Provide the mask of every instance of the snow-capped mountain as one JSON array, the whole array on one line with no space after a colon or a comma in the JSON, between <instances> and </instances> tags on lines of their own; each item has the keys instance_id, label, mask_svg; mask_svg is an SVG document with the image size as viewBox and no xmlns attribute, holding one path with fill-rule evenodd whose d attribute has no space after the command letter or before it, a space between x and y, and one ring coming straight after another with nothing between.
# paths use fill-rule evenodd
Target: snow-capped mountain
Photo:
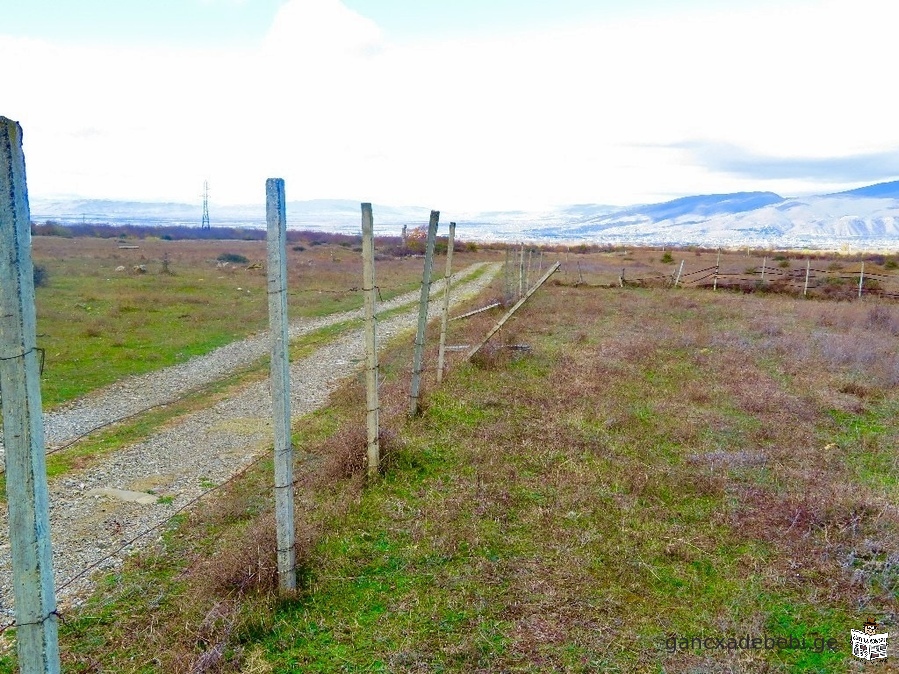
<instances>
[{"instance_id":1,"label":"snow-capped mountain","mask_svg":"<svg viewBox=\"0 0 899 674\"><path fill-rule=\"evenodd\" d=\"M534 238L616 243L644 243L648 245L697 245L704 246L802 248L849 248L899 250L899 181L879 184L836 194L787 199L770 192L741 193L687 197L660 204L633 207L558 226L538 227L523 233Z\"/></svg>"},{"instance_id":2,"label":"snow-capped mountain","mask_svg":"<svg viewBox=\"0 0 899 674\"><path fill-rule=\"evenodd\" d=\"M571 205L545 211L441 212L441 222L457 221L459 237L467 240L532 241L536 242L719 246L738 247L899 250L899 180L832 194L789 199L771 192L747 192L682 197L668 202L619 208L596 204ZM87 222L199 225L202 206L176 203L149 203L85 200L35 200L31 201L34 221L56 220L64 223ZM312 200L287 203L289 228L356 233L360 226L359 202L347 200ZM374 204L375 230L380 234L398 234L402 225L416 226L428 223L428 207L394 207ZM262 205L210 206L212 225L264 227L265 215Z\"/></svg>"}]
</instances>

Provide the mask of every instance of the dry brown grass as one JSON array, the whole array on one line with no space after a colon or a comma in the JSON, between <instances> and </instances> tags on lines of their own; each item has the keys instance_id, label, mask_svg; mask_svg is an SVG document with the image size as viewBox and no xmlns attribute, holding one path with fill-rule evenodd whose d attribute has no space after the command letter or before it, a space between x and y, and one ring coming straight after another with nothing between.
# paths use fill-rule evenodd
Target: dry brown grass
<instances>
[{"instance_id":1,"label":"dry brown grass","mask_svg":"<svg viewBox=\"0 0 899 674\"><path fill-rule=\"evenodd\" d=\"M255 601L271 610L271 543L256 546L266 509L257 502L262 483L247 483L204 516L215 537L180 577L190 586L195 573L214 567L221 584L201 590L181 617L202 628L174 637L190 669L165 671L232 671L244 661L256 668L263 647L274 667L363 669L378 661L394 672L481 671L787 672L804 670L795 656L758 652L664 654L658 641L670 633L759 634L809 627L842 636L871 614L890 629L897 619L899 514L896 503L897 433L886 421L899 402L888 379L895 318L893 305L814 303L786 296L560 285L540 291L473 367L461 367L462 351L449 354L452 368L440 390L427 370L425 415L406 421L408 345L385 358L385 370L396 378L382 386L386 480L366 486L362 385L353 381L332 398L340 423L321 437L302 441L300 510L308 523L307 593L295 604L248 626L246 610ZM452 324L449 344L475 344L498 317L499 312ZM850 656L815 665L838 672ZM526 353L500 348L507 343L528 344ZM248 633L264 635L258 642L240 640Z\"/></svg>"}]
</instances>

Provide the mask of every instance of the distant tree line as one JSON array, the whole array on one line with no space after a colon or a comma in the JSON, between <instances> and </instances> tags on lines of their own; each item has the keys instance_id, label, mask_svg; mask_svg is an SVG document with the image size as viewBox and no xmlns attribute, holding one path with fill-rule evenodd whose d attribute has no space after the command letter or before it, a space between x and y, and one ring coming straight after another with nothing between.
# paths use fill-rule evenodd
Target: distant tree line
<instances>
[{"instance_id":1,"label":"distant tree line","mask_svg":"<svg viewBox=\"0 0 899 674\"><path fill-rule=\"evenodd\" d=\"M158 226L125 224L82 223L64 224L49 220L41 224L32 223L32 236L53 236L66 238L87 237L110 239L141 239L153 238L165 240L245 240L249 241L266 240L266 230L262 228L212 227L207 229L180 225L162 225ZM361 250L362 236L306 230L287 230L287 241L293 245L293 250L303 250L307 247L323 245L334 245ZM396 256L424 254L426 241L410 238L404 244L401 236L378 236L377 245L381 252ZM477 250L477 245L455 240L454 251ZM448 245L447 237L438 237L435 247L437 253L445 253Z\"/></svg>"}]
</instances>

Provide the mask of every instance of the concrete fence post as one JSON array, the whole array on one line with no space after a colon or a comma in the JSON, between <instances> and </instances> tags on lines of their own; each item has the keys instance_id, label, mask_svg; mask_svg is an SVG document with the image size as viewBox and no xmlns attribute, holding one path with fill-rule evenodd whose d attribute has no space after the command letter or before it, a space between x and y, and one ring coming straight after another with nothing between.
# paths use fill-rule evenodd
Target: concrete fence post
<instances>
[{"instance_id":1,"label":"concrete fence post","mask_svg":"<svg viewBox=\"0 0 899 674\"><path fill-rule=\"evenodd\" d=\"M858 298L861 299L863 291L864 271L864 260L861 263L861 268L859 281L858 292Z\"/></svg>"},{"instance_id":2,"label":"concrete fence post","mask_svg":"<svg viewBox=\"0 0 899 674\"><path fill-rule=\"evenodd\" d=\"M439 218L439 211L432 211L430 215L420 300L418 324L414 347L412 377L410 396L410 416L417 416L419 409L420 389L421 383L423 357L427 319L433 257Z\"/></svg>"},{"instance_id":3,"label":"concrete fence post","mask_svg":"<svg viewBox=\"0 0 899 674\"><path fill-rule=\"evenodd\" d=\"M16 122L0 116L0 307L0 386L2 392L3 435L6 451L5 461L11 559L19 669L24 674L57 674L60 670L58 631L49 519L49 495L46 474L45 445L37 349L30 220L21 127Z\"/></svg>"},{"instance_id":4,"label":"concrete fence post","mask_svg":"<svg viewBox=\"0 0 899 674\"><path fill-rule=\"evenodd\" d=\"M810 272L810 257L807 261L807 266L803 291L803 296L807 298L807 293L808 289Z\"/></svg>"},{"instance_id":5,"label":"concrete fence post","mask_svg":"<svg viewBox=\"0 0 899 674\"><path fill-rule=\"evenodd\" d=\"M682 274L685 262L685 260L682 260L680 264L679 269L676 276L674 284L674 288L677 288Z\"/></svg>"},{"instance_id":6,"label":"concrete fence post","mask_svg":"<svg viewBox=\"0 0 899 674\"><path fill-rule=\"evenodd\" d=\"M450 222L448 241L446 265L444 281L444 292L441 319L441 328L438 354L437 381L438 384L442 383L444 371L445 357L445 349L447 328L451 286L452 268L452 260L454 244L454 238L456 223Z\"/></svg>"},{"instance_id":7,"label":"concrete fence post","mask_svg":"<svg viewBox=\"0 0 899 674\"><path fill-rule=\"evenodd\" d=\"M715 268L713 286L713 290L717 290L718 277L719 273L720 265L721 249L719 248L718 250L716 264Z\"/></svg>"},{"instance_id":8,"label":"concrete fence post","mask_svg":"<svg viewBox=\"0 0 899 674\"><path fill-rule=\"evenodd\" d=\"M377 291L375 276L373 218L371 203L362 203L362 242L364 307L365 323L366 381L366 405L368 474L370 478L377 476L379 469L380 448L379 443L379 417L378 368L376 306Z\"/></svg>"},{"instance_id":9,"label":"concrete fence post","mask_svg":"<svg viewBox=\"0 0 899 674\"><path fill-rule=\"evenodd\" d=\"M520 297L524 294L525 290L524 260L524 244L521 244L520 250L519 261L519 274L518 293L518 297Z\"/></svg>"},{"instance_id":10,"label":"concrete fence post","mask_svg":"<svg viewBox=\"0 0 899 674\"><path fill-rule=\"evenodd\" d=\"M510 248L507 247L505 251L504 280L504 302L509 302L512 294L510 262L511 253Z\"/></svg>"},{"instance_id":11,"label":"concrete fence post","mask_svg":"<svg viewBox=\"0 0 899 674\"><path fill-rule=\"evenodd\" d=\"M286 248L286 215L284 179L271 178L266 181L267 264L271 358L271 383L273 410L274 440L275 506L279 587L282 592L293 592L296 588L293 465L290 404L290 381L288 347Z\"/></svg>"}]
</instances>

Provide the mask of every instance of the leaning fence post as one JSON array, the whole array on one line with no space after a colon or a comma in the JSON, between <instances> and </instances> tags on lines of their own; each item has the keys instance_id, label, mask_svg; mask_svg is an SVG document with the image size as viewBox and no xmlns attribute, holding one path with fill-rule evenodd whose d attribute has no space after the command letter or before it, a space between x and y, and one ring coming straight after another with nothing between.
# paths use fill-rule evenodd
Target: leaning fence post
<instances>
[{"instance_id":1,"label":"leaning fence post","mask_svg":"<svg viewBox=\"0 0 899 674\"><path fill-rule=\"evenodd\" d=\"M378 360L376 330L376 294L377 290L375 280L373 218L371 203L361 203L362 219L363 290L364 296L366 367L367 451L369 478L378 475L380 450L379 442Z\"/></svg>"},{"instance_id":2,"label":"leaning fence post","mask_svg":"<svg viewBox=\"0 0 899 674\"><path fill-rule=\"evenodd\" d=\"M674 288L677 288L678 286L679 281L681 277L685 261L686 260L682 260L680 264L674 284Z\"/></svg>"},{"instance_id":3,"label":"leaning fence post","mask_svg":"<svg viewBox=\"0 0 899 674\"><path fill-rule=\"evenodd\" d=\"M410 413L413 417L418 414L424 345L427 319L433 257L439 218L439 211L432 210L430 215L420 300L418 325L414 348L412 378L410 394Z\"/></svg>"},{"instance_id":4,"label":"leaning fence post","mask_svg":"<svg viewBox=\"0 0 899 674\"><path fill-rule=\"evenodd\" d=\"M859 281L858 294L859 300L862 296L863 289L864 271L864 260L861 263L861 268Z\"/></svg>"},{"instance_id":5,"label":"leaning fence post","mask_svg":"<svg viewBox=\"0 0 899 674\"><path fill-rule=\"evenodd\" d=\"M437 378L437 384L442 383L444 370L445 350L450 295L452 271L452 260L454 244L455 222L450 222L448 240L447 254L444 285L444 292L438 355Z\"/></svg>"},{"instance_id":6,"label":"leaning fence post","mask_svg":"<svg viewBox=\"0 0 899 674\"><path fill-rule=\"evenodd\" d=\"M271 348L271 384L273 408L274 441L275 503L279 586L282 591L293 591L296 587L293 469L293 454L291 440L290 389L288 346L286 262L286 215L284 179L270 177L266 183L267 254L269 313Z\"/></svg>"},{"instance_id":7,"label":"leaning fence post","mask_svg":"<svg viewBox=\"0 0 899 674\"><path fill-rule=\"evenodd\" d=\"M49 497L46 474L45 447L37 349L30 220L21 127L18 123L0 116L0 307L0 386L2 392L3 435L6 451L6 477L11 561L15 602L19 667L22 674L57 674L60 670L58 631L49 519Z\"/></svg>"},{"instance_id":8,"label":"leaning fence post","mask_svg":"<svg viewBox=\"0 0 899 674\"><path fill-rule=\"evenodd\" d=\"M556 262L528 291L524 296L520 298L517 302L493 327L482 341L467 353L465 359L470 360L503 326L509 319L543 284L547 279L561 267L561 262Z\"/></svg>"}]
</instances>

